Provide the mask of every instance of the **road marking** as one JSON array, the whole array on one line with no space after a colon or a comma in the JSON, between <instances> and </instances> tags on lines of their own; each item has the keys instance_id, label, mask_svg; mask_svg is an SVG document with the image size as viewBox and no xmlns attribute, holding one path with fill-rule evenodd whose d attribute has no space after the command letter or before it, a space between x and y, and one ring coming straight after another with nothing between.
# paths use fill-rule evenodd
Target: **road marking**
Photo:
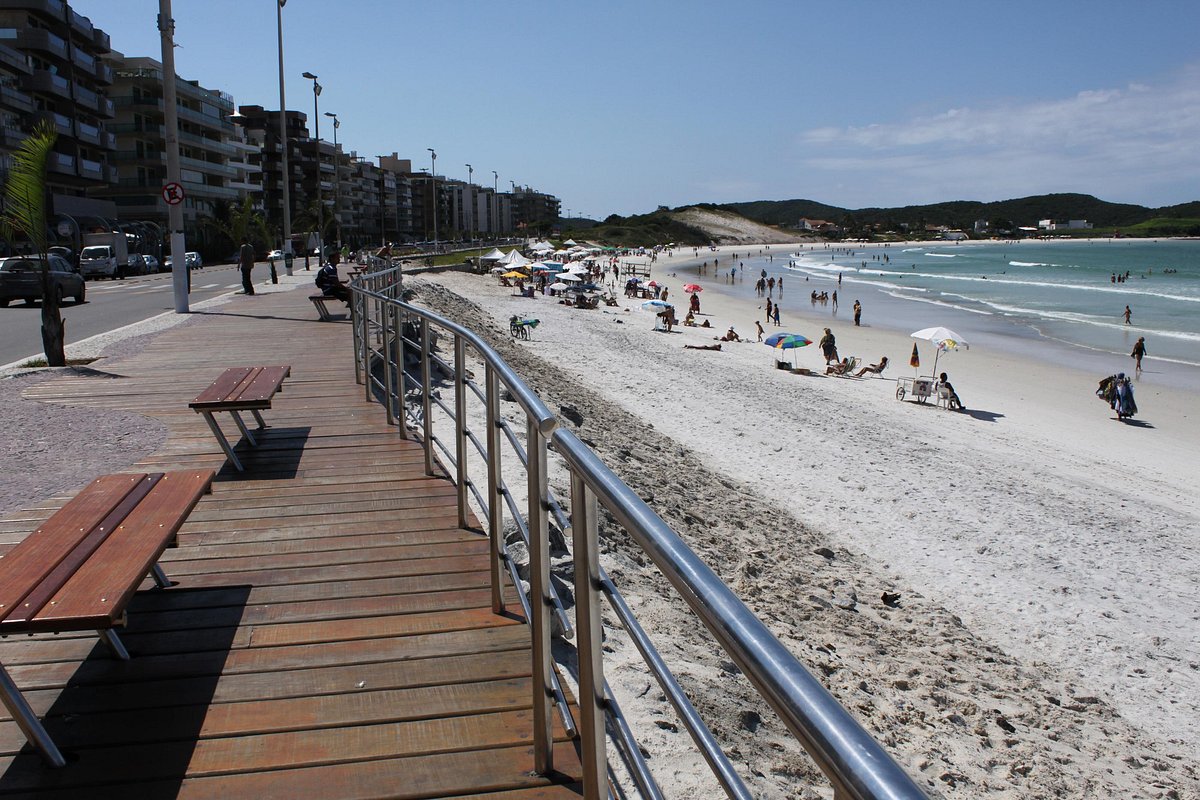
<instances>
[{"instance_id":1,"label":"road marking","mask_svg":"<svg viewBox=\"0 0 1200 800\"><path fill-rule=\"evenodd\" d=\"M194 288L203 289L217 288L220 284L216 283L211 283L207 284Z\"/></svg>"}]
</instances>

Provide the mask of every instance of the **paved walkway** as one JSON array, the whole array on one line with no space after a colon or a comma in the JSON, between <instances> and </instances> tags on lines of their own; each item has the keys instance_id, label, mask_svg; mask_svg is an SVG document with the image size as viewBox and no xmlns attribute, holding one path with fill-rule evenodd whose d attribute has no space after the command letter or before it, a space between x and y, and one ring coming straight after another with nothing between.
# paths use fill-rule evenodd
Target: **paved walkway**
<instances>
[{"instance_id":1,"label":"paved walkway","mask_svg":"<svg viewBox=\"0 0 1200 800\"><path fill-rule=\"evenodd\" d=\"M262 293L199 312L201 323L160 333L141 354L110 367L120 378L60 378L30 388L27 395L45 402L136 410L166 423L170 434L161 451L125 471L223 466L224 457L200 416L187 403L229 366L290 364L292 373L265 418L269 425L257 449L239 448L247 472L223 468L211 494L200 501L162 564L176 586L138 594L123 638L133 657L127 664L112 659L93 634L25 637L0 641L0 658L70 760L60 771L44 767L7 715L0 717L0 797L178 798L436 797L440 796L565 797L577 794L578 756L559 726L555 781L533 777L529 635L519 616L491 614L486 537L457 527L454 488L445 476L426 477L420 447L401 438L354 380L349 324L319 322L303 285L295 291ZM18 541L68 498L60 497L0 521L0 554Z\"/></svg>"}]
</instances>

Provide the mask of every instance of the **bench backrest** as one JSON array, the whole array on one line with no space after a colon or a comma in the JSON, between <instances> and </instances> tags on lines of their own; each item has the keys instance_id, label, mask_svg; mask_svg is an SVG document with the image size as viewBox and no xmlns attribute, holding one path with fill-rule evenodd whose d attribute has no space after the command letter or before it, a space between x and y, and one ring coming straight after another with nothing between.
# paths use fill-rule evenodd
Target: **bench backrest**
<instances>
[{"instance_id":1,"label":"bench backrest","mask_svg":"<svg viewBox=\"0 0 1200 800\"><path fill-rule=\"evenodd\" d=\"M24 540L0 559L0 633L99 629L110 627L120 618L130 597L170 542L200 497L208 491L214 476L213 470L189 470L167 473L106 475L94 481Z\"/></svg>"},{"instance_id":2,"label":"bench backrest","mask_svg":"<svg viewBox=\"0 0 1200 800\"><path fill-rule=\"evenodd\" d=\"M234 410L267 407L274 393L281 389L282 382L290 373L290 366L257 366L253 367L238 367L227 369L207 388L190 403L189 407L198 411L211 410Z\"/></svg>"}]
</instances>

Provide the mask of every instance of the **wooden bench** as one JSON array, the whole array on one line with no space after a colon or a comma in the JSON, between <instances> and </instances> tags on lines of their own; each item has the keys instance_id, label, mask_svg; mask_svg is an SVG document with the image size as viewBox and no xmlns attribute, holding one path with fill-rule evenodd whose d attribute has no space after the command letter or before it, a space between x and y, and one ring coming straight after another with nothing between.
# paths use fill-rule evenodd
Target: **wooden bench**
<instances>
[{"instance_id":1,"label":"wooden bench","mask_svg":"<svg viewBox=\"0 0 1200 800\"><path fill-rule=\"evenodd\" d=\"M314 305L319 316L319 321L334 321L334 318L330 312L326 304L330 300L335 300L338 298L321 294L314 294L308 298Z\"/></svg>"},{"instance_id":2,"label":"wooden bench","mask_svg":"<svg viewBox=\"0 0 1200 800\"><path fill-rule=\"evenodd\" d=\"M243 467L214 417L217 412L229 412L247 442L252 446L257 446L255 439L243 421L239 412L250 411L256 419L260 430L267 427L260 412L270 408L274 395L282 389L283 380L290 375L290 366L273 366L236 367L225 370L214 382L190 403L189 407L203 416L222 449L238 471L243 471Z\"/></svg>"},{"instance_id":3,"label":"wooden bench","mask_svg":"<svg viewBox=\"0 0 1200 800\"><path fill-rule=\"evenodd\" d=\"M148 574L161 589L171 585L157 562L202 495L212 490L213 470L189 470L164 473L106 475L95 480L36 530L0 559L0 636L25 633L96 630L118 659L127 660L130 656L112 628L126 623L126 606ZM0 663L0 697L29 742L56 768L66 761L6 671Z\"/></svg>"}]
</instances>

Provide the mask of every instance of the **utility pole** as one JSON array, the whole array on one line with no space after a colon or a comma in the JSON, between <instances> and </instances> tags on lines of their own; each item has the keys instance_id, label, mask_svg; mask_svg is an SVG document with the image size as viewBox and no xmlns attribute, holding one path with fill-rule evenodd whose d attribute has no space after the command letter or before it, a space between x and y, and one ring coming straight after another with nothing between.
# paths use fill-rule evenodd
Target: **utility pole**
<instances>
[{"instance_id":1,"label":"utility pole","mask_svg":"<svg viewBox=\"0 0 1200 800\"><path fill-rule=\"evenodd\" d=\"M167 162L167 184L163 189L164 199L168 201L168 226L171 244L173 290L176 313L189 313L188 293L190 285L183 220L182 189L179 152L173 39L174 25L171 8L171 0L159 0L158 26L161 37L163 76L165 139Z\"/></svg>"},{"instance_id":2,"label":"utility pole","mask_svg":"<svg viewBox=\"0 0 1200 800\"><path fill-rule=\"evenodd\" d=\"M293 261L290 194L290 177L286 116L285 83L282 20L282 10L287 0L278 0L277 12L279 78L280 111L279 134L281 149L281 177L283 236L282 249L285 265L286 275L291 276L293 272Z\"/></svg>"}]
</instances>

